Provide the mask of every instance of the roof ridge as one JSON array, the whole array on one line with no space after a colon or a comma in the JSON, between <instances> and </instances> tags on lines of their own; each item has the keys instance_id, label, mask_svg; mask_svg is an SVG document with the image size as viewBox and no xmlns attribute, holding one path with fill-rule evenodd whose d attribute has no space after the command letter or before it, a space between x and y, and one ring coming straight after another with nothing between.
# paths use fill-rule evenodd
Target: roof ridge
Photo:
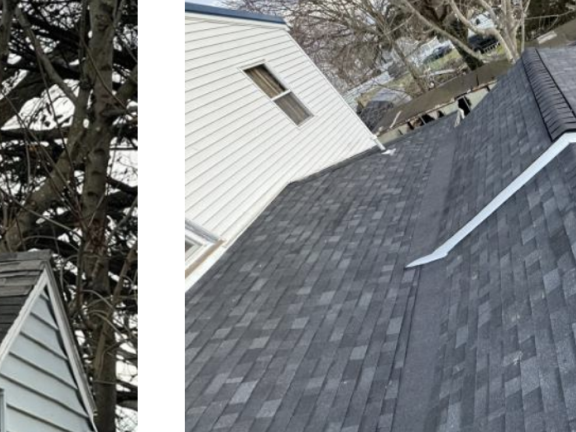
<instances>
[{"instance_id":1,"label":"roof ridge","mask_svg":"<svg viewBox=\"0 0 576 432\"><path fill-rule=\"evenodd\" d=\"M44 261L49 262L51 259L51 252L48 250L38 250L40 251L17 252L0 253L0 262L17 261Z\"/></svg>"},{"instance_id":2,"label":"roof ridge","mask_svg":"<svg viewBox=\"0 0 576 432\"><path fill-rule=\"evenodd\" d=\"M563 133L570 131L576 131L576 114L571 107L563 92L560 89L556 81L543 60L538 50L534 48L529 48L524 53L522 57L522 63L532 90L534 94L538 107L552 141L556 141Z\"/></svg>"}]
</instances>

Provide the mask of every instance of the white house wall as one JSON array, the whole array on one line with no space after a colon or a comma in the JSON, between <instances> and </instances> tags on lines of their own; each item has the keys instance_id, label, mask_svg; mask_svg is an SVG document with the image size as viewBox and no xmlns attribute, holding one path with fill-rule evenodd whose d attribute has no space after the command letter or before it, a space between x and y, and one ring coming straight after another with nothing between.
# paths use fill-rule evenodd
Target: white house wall
<instances>
[{"instance_id":1,"label":"white house wall","mask_svg":"<svg viewBox=\"0 0 576 432\"><path fill-rule=\"evenodd\" d=\"M313 173L374 146L373 136L288 33L284 25L187 13L185 21L186 35L186 98L185 152L186 162L186 217L223 239L226 244L235 238L289 182ZM264 61L271 70L306 106L313 116L298 128L241 70Z\"/></svg>"},{"instance_id":2,"label":"white house wall","mask_svg":"<svg viewBox=\"0 0 576 432\"><path fill-rule=\"evenodd\" d=\"M31 312L2 364L0 371L0 388L4 389L7 408L6 425L6 432L34 431L51 432L92 432L88 415L79 395L78 386L72 374L68 358L65 353L59 334L59 330L45 289L35 302Z\"/></svg>"}]
</instances>

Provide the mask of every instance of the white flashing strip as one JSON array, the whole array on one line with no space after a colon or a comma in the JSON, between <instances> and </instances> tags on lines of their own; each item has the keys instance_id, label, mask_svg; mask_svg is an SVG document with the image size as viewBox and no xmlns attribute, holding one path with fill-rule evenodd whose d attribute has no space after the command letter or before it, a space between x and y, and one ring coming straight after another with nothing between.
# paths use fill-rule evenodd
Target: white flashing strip
<instances>
[{"instance_id":1,"label":"white flashing strip","mask_svg":"<svg viewBox=\"0 0 576 432\"><path fill-rule=\"evenodd\" d=\"M533 178L565 149L571 144L576 143L576 133L565 133L558 139L534 162L502 191L473 218L450 238L430 254L416 260L406 266L410 268L430 263L446 257L455 246L457 245L519 190Z\"/></svg>"}]
</instances>

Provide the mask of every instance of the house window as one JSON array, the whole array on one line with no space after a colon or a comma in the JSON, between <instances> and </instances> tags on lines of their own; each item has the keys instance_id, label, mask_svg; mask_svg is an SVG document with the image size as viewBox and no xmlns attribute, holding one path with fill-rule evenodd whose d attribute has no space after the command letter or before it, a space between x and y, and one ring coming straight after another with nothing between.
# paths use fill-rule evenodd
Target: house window
<instances>
[{"instance_id":1,"label":"house window","mask_svg":"<svg viewBox=\"0 0 576 432\"><path fill-rule=\"evenodd\" d=\"M288 89L274 77L272 73L263 65L259 65L245 70L244 71L261 90L298 126L311 116L311 114L294 94L291 90Z\"/></svg>"},{"instance_id":2,"label":"house window","mask_svg":"<svg viewBox=\"0 0 576 432\"><path fill-rule=\"evenodd\" d=\"M213 251L220 241L217 237L191 221L185 220L185 263L187 269L200 261Z\"/></svg>"},{"instance_id":3,"label":"house window","mask_svg":"<svg viewBox=\"0 0 576 432\"><path fill-rule=\"evenodd\" d=\"M202 246L202 244L192 239L186 238L185 241L185 255L186 261L187 261L199 251L201 250Z\"/></svg>"}]
</instances>

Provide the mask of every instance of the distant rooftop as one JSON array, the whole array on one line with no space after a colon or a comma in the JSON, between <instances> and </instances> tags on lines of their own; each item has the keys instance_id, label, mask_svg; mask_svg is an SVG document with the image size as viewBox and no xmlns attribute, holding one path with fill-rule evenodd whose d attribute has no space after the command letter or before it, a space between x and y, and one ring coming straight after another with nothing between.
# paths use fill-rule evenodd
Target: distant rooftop
<instances>
[{"instance_id":1,"label":"distant rooftop","mask_svg":"<svg viewBox=\"0 0 576 432\"><path fill-rule=\"evenodd\" d=\"M193 13L231 18L253 20L253 21L268 22L279 24L286 24L283 18L277 16L261 14L246 11L229 9L186 2L185 3L185 11Z\"/></svg>"}]
</instances>

